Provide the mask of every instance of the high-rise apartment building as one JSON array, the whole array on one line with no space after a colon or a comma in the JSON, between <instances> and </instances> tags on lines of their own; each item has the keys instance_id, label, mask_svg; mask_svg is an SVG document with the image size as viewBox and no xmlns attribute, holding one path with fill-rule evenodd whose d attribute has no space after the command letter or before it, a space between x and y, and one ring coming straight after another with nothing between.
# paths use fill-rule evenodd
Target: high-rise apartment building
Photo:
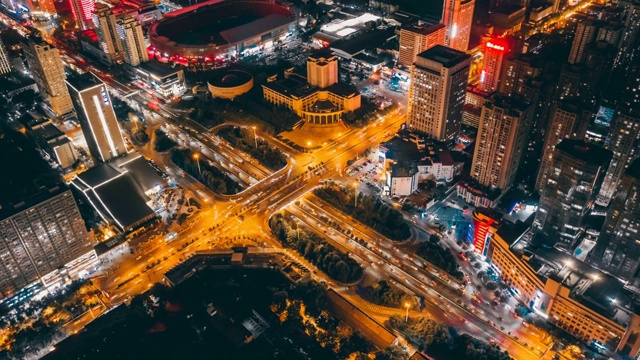
<instances>
[{"instance_id":1,"label":"high-rise apartment building","mask_svg":"<svg viewBox=\"0 0 640 360\"><path fill-rule=\"evenodd\" d=\"M112 61L121 63L123 52L122 42L118 34L116 17L114 11L108 6L102 3L95 4L95 11L92 15L95 29L102 51L107 54Z\"/></svg>"},{"instance_id":2,"label":"high-rise apartment building","mask_svg":"<svg viewBox=\"0 0 640 360\"><path fill-rule=\"evenodd\" d=\"M636 159L630 165L622 177L608 211L606 219L597 244L590 256L589 261L598 267L626 280L632 280L640 268L640 243L638 243L638 234L640 230L640 159Z\"/></svg>"},{"instance_id":3,"label":"high-rise apartment building","mask_svg":"<svg viewBox=\"0 0 640 360\"><path fill-rule=\"evenodd\" d=\"M592 117L594 115L592 111L582 106L576 101L559 101L555 102L550 112L550 117L549 126L546 132L541 162L535 186L536 190L541 191L542 184L546 183L547 168L552 164L555 146L560 143L563 139L582 139L586 131Z\"/></svg>"},{"instance_id":4,"label":"high-rise apartment building","mask_svg":"<svg viewBox=\"0 0 640 360\"><path fill-rule=\"evenodd\" d=\"M11 67L7 51L1 39L0 40L0 75L2 75L11 72Z\"/></svg>"},{"instance_id":5,"label":"high-rise apartment building","mask_svg":"<svg viewBox=\"0 0 640 360\"><path fill-rule=\"evenodd\" d=\"M37 85L40 92L49 103L53 111L60 115L68 113L74 110L65 81L66 76L60 55L58 49L47 43L38 35L31 35L24 39L22 48L32 75Z\"/></svg>"},{"instance_id":6,"label":"high-rise apartment building","mask_svg":"<svg viewBox=\"0 0 640 360\"><path fill-rule=\"evenodd\" d=\"M620 39L619 50L616 60L616 67L620 67L624 68L633 64L637 63L640 56L640 1L636 0L625 0L620 2L620 6L624 8L624 30Z\"/></svg>"},{"instance_id":7,"label":"high-rise apartment building","mask_svg":"<svg viewBox=\"0 0 640 360\"><path fill-rule=\"evenodd\" d=\"M627 166L637 155L640 136L640 112L628 109L624 110L619 108L614 115L613 124L609 136L606 141L605 148L613 152L612 160L597 199L598 204L604 206L608 205L614 195L615 190L624 171Z\"/></svg>"},{"instance_id":8,"label":"high-rise apartment building","mask_svg":"<svg viewBox=\"0 0 640 360\"><path fill-rule=\"evenodd\" d=\"M92 15L95 9L95 0L68 0L70 1L72 13L78 27L82 30L87 30L93 28Z\"/></svg>"},{"instance_id":9,"label":"high-rise apartment building","mask_svg":"<svg viewBox=\"0 0 640 360\"><path fill-rule=\"evenodd\" d=\"M513 185L527 140L529 130L531 125L532 107L528 104L513 98L501 96L493 96L482 108L476 141L476 145L471 168L471 176L482 185L507 190Z\"/></svg>"},{"instance_id":10,"label":"high-rise apartment building","mask_svg":"<svg viewBox=\"0 0 640 360\"><path fill-rule=\"evenodd\" d=\"M598 32L598 28L595 21L591 19L585 19L578 22L568 60L569 63L574 64L583 62L584 51L588 45L593 42Z\"/></svg>"},{"instance_id":11,"label":"high-rise apartment building","mask_svg":"<svg viewBox=\"0 0 640 360\"><path fill-rule=\"evenodd\" d=\"M504 59L504 63L501 70L501 75L499 83L499 92L511 96L523 94L528 79L532 79L538 77L542 71L541 65L537 63L537 58L531 54L522 54L512 58Z\"/></svg>"},{"instance_id":12,"label":"high-rise apartment building","mask_svg":"<svg viewBox=\"0 0 640 360\"><path fill-rule=\"evenodd\" d=\"M546 170L546 182L542 184L540 203L536 218L543 233L559 247L571 251L584 232L586 217L592 208L612 156L611 152L593 144L589 144L581 140L563 139L555 148L551 163Z\"/></svg>"},{"instance_id":13,"label":"high-rise apartment building","mask_svg":"<svg viewBox=\"0 0 640 360\"><path fill-rule=\"evenodd\" d=\"M445 45L446 33L446 28L444 24L434 24L436 25L422 26L405 26L400 31L400 41L398 63L407 67L411 66L415 61L417 55L427 50L436 45Z\"/></svg>"},{"instance_id":14,"label":"high-rise apartment building","mask_svg":"<svg viewBox=\"0 0 640 360\"><path fill-rule=\"evenodd\" d=\"M123 48L124 56L124 61L132 66L136 66L149 60L149 58L141 25L139 21L132 16L126 16L117 21L118 36L120 37Z\"/></svg>"},{"instance_id":15,"label":"high-rise apartment building","mask_svg":"<svg viewBox=\"0 0 640 360\"><path fill-rule=\"evenodd\" d=\"M411 71L411 82L409 94L408 113L409 125L411 129L424 133L440 141L451 141L459 131L461 123L471 57L463 52L440 45L437 45L418 55Z\"/></svg>"},{"instance_id":16,"label":"high-rise apartment building","mask_svg":"<svg viewBox=\"0 0 640 360\"><path fill-rule=\"evenodd\" d=\"M339 79L338 70L338 60L336 56L330 53L323 51L318 51L310 56L307 62L307 80L309 84L316 86L320 88L325 88L337 83Z\"/></svg>"},{"instance_id":17,"label":"high-rise apartment building","mask_svg":"<svg viewBox=\"0 0 640 360\"><path fill-rule=\"evenodd\" d=\"M446 40L445 45L454 49L465 52L468 50L475 5L475 0L445 0L444 4L442 21L446 28Z\"/></svg>"},{"instance_id":18,"label":"high-rise apartment building","mask_svg":"<svg viewBox=\"0 0 640 360\"><path fill-rule=\"evenodd\" d=\"M46 282L47 275L61 268L81 256L93 251L92 245L73 195L63 184L59 183L31 144L21 134L7 132L0 139L0 166L11 171L6 171L0 179L0 185L5 190L0 193L0 298L5 298L14 294L22 288L38 280Z\"/></svg>"},{"instance_id":19,"label":"high-rise apartment building","mask_svg":"<svg viewBox=\"0 0 640 360\"><path fill-rule=\"evenodd\" d=\"M484 54L483 65L480 77L480 82L478 86L480 90L486 93L492 93L498 90L498 86L501 75L501 71L504 58L509 50L507 42L502 38L493 38L484 43Z\"/></svg>"},{"instance_id":20,"label":"high-rise apartment building","mask_svg":"<svg viewBox=\"0 0 640 360\"><path fill-rule=\"evenodd\" d=\"M89 150L93 157L102 162L106 162L127 152L124 141L118 125L115 113L113 109L110 97L105 84L91 73L86 73L82 75L73 77L66 80Z\"/></svg>"}]
</instances>

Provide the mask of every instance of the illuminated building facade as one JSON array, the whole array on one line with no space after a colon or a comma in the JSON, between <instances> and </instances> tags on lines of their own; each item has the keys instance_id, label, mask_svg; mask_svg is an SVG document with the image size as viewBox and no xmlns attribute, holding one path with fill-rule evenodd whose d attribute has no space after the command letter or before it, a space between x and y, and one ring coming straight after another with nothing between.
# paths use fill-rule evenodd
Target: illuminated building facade
<instances>
[{"instance_id":1,"label":"illuminated building facade","mask_svg":"<svg viewBox=\"0 0 640 360\"><path fill-rule=\"evenodd\" d=\"M427 50L436 45L445 45L446 35L446 28L442 23L429 26L405 26L400 31L400 43L398 59L398 63L404 66L409 67L415 62L417 55Z\"/></svg>"},{"instance_id":2,"label":"illuminated building facade","mask_svg":"<svg viewBox=\"0 0 640 360\"><path fill-rule=\"evenodd\" d=\"M412 130L424 133L429 136L440 141L451 141L459 133L465 99L471 57L463 52L445 46L437 45L417 56L416 61L412 67L408 107L408 118L409 126Z\"/></svg>"},{"instance_id":3,"label":"illuminated building facade","mask_svg":"<svg viewBox=\"0 0 640 360\"><path fill-rule=\"evenodd\" d=\"M541 198L536 220L546 236L554 241L557 247L571 250L584 233L586 217L592 208L597 195L612 157L612 153L596 145L589 144L580 140L564 139L555 147L551 162L545 171L546 181L541 184Z\"/></svg>"},{"instance_id":4,"label":"illuminated building facade","mask_svg":"<svg viewBox=\"0 0 640 360\"><path fill-rule=\"evenodd\" d=\"M597 245L590 256L590 261L598 267L626 280L638 282L634 278L640 266L640 245L637 240L640 229L640 159L635 159L623 175L612 202L600 237Z\"/></svg>"},{"instance_id":5,"label":"illuminated building facade","mask_svg":"<svg viewBox=\"0 0 640 360\"><path fill-rule=\"evenodd\" d=\"M92 16L95 9L95 0L70 0L72 13L78 27L82 30L87 30L93 28L93 23Z\"/></svg>"},{"instance_id":6,"label":"illuminated building facade","mask_svg":"<svg viewBox=\"0 0 640 360\"><path fill-rule=\"evenodd\" d=\"M132 16L126 16L117 21L117 28L118 36L121 40L124 56L124 62L136 67L143 62L149 61L149 57L141 25L139 21Z\"/></svg>"},{"instance_id":7,"label":"illuminated building facade","mask_svg":"<svg viewBox=\"0 0 640 360\"><path fill-rule=\"evenodd\" d=\"M614 195L615 190L626 167L636 156L637 143L640 136L640 112L630 109L625 111L618 109L614 117L611 131L606 143L605 148L613 152L613 156L596 202L600 205L607 206Z\"/></svg>"},{"instance_id":8,"label":"illuminated building facade","mask_svg":"<svg viewBox=\"0 0 640 360\"><path fill-rule=\"evenodd\" d=\"M585 19L585 20L578 22L569 56L568 62L572 64L578 63L582 63L587 46L593 42L596 36L598 29L596 25L594 20L589 19Z\"/></svg>"},{"instance_id":9,"label":"illuminated building facade","mask_svg":"<svg viewBox=\"0 0 640 360\"><path fill-rule=\"evenodd\" d=\"M11 72L11 66L9 60L8 54L4 45L1 39L0 40L0 75L2 75Z\"/></svg>"},{"instance_id":10,"label":"illuminated building facade","mask_svg":"<svg viewBox=\"0 0 640 360\"><path fill-rule=\"evenodd\" d=\"M88 147L93 157L102 162L106 162L126 153L126 149L124 141L117 122L108 91L104 83L89 72L66 80Z\"/></svg>"},{"instance_id":11,"label":"illuminated building facade","mask_svg":"<svg viewBox=\"0 0 640 360\"><path fill-rule=\"evenodd\" d=\"M528 134L531 127L532 109L530 105L512 98L500 96L495 96L483 105L480 120L471 170L471 176L480 184L488 187L497 188L505 191L513 185L517 171L521 161L523 152L525 148Z\"/></svg>"},{"instance_id":12,"label":"illuminated building facade","mask_svg":"<svg viewBox=\"0 0 640 360\"><path fill-rule=\"evenodd\" d=\"M122 41L118 33L116 17L112 9L104 4L100 3L95 5L95 13L92 15L96 33L102 50L114 62L122 62L123 50Z\"/></svg>"},{"instance_id":13,"label":"illuminated building facade","mask_svg":"<svg viewBox=\"0 0 640 360\"><path fill-rule=\"evenodd\" d=\"M60 115L68 113L74 110L68 90L65 82L66 76L59 52L56 48L47 43L39 36L32 35L25 39L22 48L26 58L31 73L37 85L40 92L49 103L53 111Z\"/></svg>"},{"instance_id":14,"label":"illuminated building facade","mask_svg":"<svg viewBox=\"0 0 640 360\"><path fill-rule=\"evenodd\" d=\"M500 78L503 61L506 53L509 51L507 42L500 38L494 38L484 43L484 55L483 66L480 77L480 82L478 86L480 90L486 93L491 93L497 90Z\"/></svg>"},{"instance_id":15,"label":"illuminated building facade","mask_svg":"<svg viewBox=\"0 0 640 360\"><path fill-rule=\"evenodd\" d=\"M488 246L493 235L502 217L500 213L488 208L476 208L472 214L472 218L467 237L467 241L473 244L474 252L483 256L487 254Z\"/></svg>"},{"instance_id":16,"label":"illuminated building facade","mask_svg":"<svg viewBox=\"0 0 640 360\"><path fill-rule=\"evenodd\" d=\"M338 83L339 78L338 75L338 60L336 56L327 54L320 55L311 55L308 59L306 64L307 66L307 82L312 85L321 88L325 88L334 84Z\"/></svg>"},{"instance_id":17,"label":"illuminated building facade","mask_svg":"<svg viewBox=\"0 0 640 360\"><path fill-rule=\"evenodd\" d=\"M447 28L445 45L454 49L465 52L468 50L475 5L475 0L446 0L444 4L442 21Z\"/></svg>"},{"instance_id":18,"label":"illuminated building facade","mask_svg":"<svg viewBox=\"0 0 640 360\"><path fill-rule=\"evenodd\" d=\"M546 183L547 169L553 161L554 150L556 145L566 138L572 138L579 139L583 138L592 115L591 111L572 101L556 101L553 105L550 114L549 128L546 133L546 138L544 144L542 157L535 187L537 191L541 191L542 185Z\"/></svg>"}]
</instances>

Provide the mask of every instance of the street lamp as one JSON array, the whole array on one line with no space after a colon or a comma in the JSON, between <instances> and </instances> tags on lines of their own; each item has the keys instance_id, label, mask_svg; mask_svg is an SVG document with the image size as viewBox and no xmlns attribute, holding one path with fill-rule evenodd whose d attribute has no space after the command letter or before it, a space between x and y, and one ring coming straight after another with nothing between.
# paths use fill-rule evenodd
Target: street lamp
<instances>
[{"instance_id":1,"label":"street lamp","mask_svg":"<svg viewBox=\"0 0 640 360\"><path fill-rule=\"evenodd\" d=\"M199 160L200 155L198 153L194 153L193 156L194 159L196 159L199 172L200 176L201 174L201 170Z\"/></svg>"},{"instance_id":2,"label":"street lamp","mask_svg":"<svg viewBox=\"0 0 640 360\"><path fill-rule=\"evenodd\" d=\"M252 126L252 127L254 134L254 139L255 147L257 150L257 141L256 126Z\"/></svg>"},{"instance_id":3,"label":"street lamp","mask_svg":"<svg viewBox=\"0 0 640 360\"><path fill-rule=\"evenodd\" d=\"M307 144L309 147L310 147L312 143L310 142L312 141L308 141Z\"/></svg>"},{"instance_id":4,"label":"street lamp","mask_svg":"<svg viewBox=\"0 0 640 360\"><path fill-rule=\"evenodd\" d=\"M411 306L410 302L409 304L407 301L404 305L406 309L405 322L408 322L409 309Z\"/></svg>"}]
</instances>

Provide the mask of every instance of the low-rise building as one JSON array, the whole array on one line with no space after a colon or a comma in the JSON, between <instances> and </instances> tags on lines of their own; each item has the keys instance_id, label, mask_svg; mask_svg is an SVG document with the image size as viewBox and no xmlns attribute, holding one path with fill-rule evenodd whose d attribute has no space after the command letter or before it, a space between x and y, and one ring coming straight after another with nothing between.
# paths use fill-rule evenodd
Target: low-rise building
<instances>
[{"instance_id":1,"label":"low-rise building","mask_svg":"<svg viewBox=\"0 0 640 360\"><path fill-rule=\"evenodd\" d=\"M147 62L142 63L135 68L135 76L155 92L156 96L168 99L174 97L179 97L183 95L187 89L184 76L184 71L180 68L175 68L165 64L161 63L156 60L152 60Z\"/></svg>"},{"instance_id":2,"label":"low-rise building","mask_svg":"<svg viewBox=\"0 0 640 360\"><path fill-rule=\"evenodd\" d=\"M400 132L391 140L380 145L378 156L385 173L390 196L406 196L412 194L418 187L419 183L431 180L443 183L450 183L462 170L464 162L454 160L452 152L442 145L431 140L427 143L423 138L416 134L405 130Z\"/></svg>"}]
</instances>

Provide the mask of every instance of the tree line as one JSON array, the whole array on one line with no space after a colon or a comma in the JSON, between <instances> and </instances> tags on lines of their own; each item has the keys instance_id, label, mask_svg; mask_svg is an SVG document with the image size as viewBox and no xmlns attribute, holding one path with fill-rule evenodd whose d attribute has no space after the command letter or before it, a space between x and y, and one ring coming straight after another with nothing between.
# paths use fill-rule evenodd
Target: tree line
<instances>
[{"instance_id":1,"label":"tree line","mask_svg":"<svg viewBox=\"0 0 640 360\"><path fill-rule=\"evenodd\" d=\"M285 155L262 139L255 140L253 135L248 130L238 127L225 127L218 132L218 135L227 141L232 147L248 153L262 164L273 171L276 171L284 167L287 163L287 159ZM255 146L257 142L257 147Z\"/></svg>"},{"instance_id":2,"label":"tree line","mask_svg":"<svg viewBox=\"0 0 640 360\"><path fill-rule=\"evenodd\" d=\"M399 241L407 239L410 235L410 229L400 212L392 208L376 197L360 193L358 195L357 207L355 207L355 195L352 189L341 188L330 185L325 187L316 189L314 194L340 210L384 235L392 240Z\"/></svg>"},{"instance_id":3,"label":"tree line","mask_svg":"<svg viewBox=\"0 0 640 360\"><path fill-rule=\"evenodd\" d=\"M433 234L428 241L421 244L417 250L416 254L432 264L442 269L454 277L460 280L464 279L464 274L460 271L455 257L450 250L443 247L439 244L439 237Z\"/></svg>"},{"instance_id":4,"label":"tree line","mask_svg":"<svg viewBox=\"0 0 640 360\"><path fill-rule=\"evenodd\" d=\"M442 324L425 317L411 318L407 322L403 316L395 315L388 320L388 326L397 329L403 333L414 343L419 344L419 350L438 359L471 359L494 360L512 360L507 351L503 351L498 345L484 342L465 334L460 335L452 328L447 328Z\"/></svg>"},{"instance_id":5,"label":"tree line","mask_svg":"<svg viewBox=\"0 0 640 360\"><path fill-rule=\"evenodd\" d=\"M285 246L293 249L333 279L345 283L351 283L359 281L363 275L363 269L358 263L346 254L339 251L317 234L304 228L299 227L295 221L289 216L278 213L269 220L270 227L272 232L281 242Z\"/></svg>"},{"instance_id":6,"label":"tree line","mask_svg":"<svg viewBox=\"0 0 640 360\"><path fill-rule=\"evenodd\" d=\"M155 134L154 147L157 152L162 152L167 151L174 147L176 144L165 132L160 129L156 129Z\"/></svg>"},{"instance_id":7,"label":"tree line","mask_svg":"<svg viewBox=\"0 0 640 360\"><path fill-rule=\"evenodd\" d=\"M416 304L415 297L408 294L396 288L390 286L386 279L372 285L360 287L357 292L361 297L369 302L379 305L391 307L402 308L408 304L414 308Z\"/></svg>"},{"instance_id":8,"label":"tree line","mask_svg":"<svg viewBox=\"0 0 640 360\"><path fill-rule=\"evenodd\" d=\"M220 194L228 195L238 193L241 189L240 185L224 173L215 167L208 164L208 162L204 160L200 161L200 172L198 169L198 165L197 160L192 157L192 152L188 149L173 149L171 152L171 161L213 191Z\"/></svg>"}]
</instances>

